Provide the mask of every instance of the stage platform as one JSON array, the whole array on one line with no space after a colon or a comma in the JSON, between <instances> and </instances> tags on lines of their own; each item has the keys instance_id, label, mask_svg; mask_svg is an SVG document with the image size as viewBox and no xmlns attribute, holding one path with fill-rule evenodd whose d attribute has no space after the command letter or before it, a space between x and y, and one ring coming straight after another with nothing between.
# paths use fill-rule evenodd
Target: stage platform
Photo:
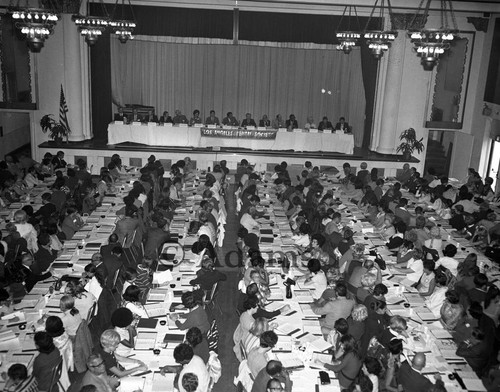
<instances>
[{"instance_id":1,"label":"stage platform","mask_svg":"<svg viewBox=\"0 0 500 392\"><path fill-rule=\"evenodd\" d=\"M93 165L93 174L98 174L101 167L106 166L112 155L116 153L120 155L125 165L138 166L144 166L148 157L152 154L162 161L166 170L173 163L188 156L194 161L199 169L211 168L221 160L226 160L230 169L236 169L238 163L244 158L254 165L256 171L273 170L274 166L285 160L293 171L300 171L306 159L312 162L314 166L320 166L322 170L333 168L341 170L344 162L348 162L353 168L357 169L362 161L366 161L369 169L376 167L379 171L379 176L395 176L397 171L406 162L413 166L419 166L419 161L413 157L411 161L405 161L401 155L389 155L379 154L366 149L355 148L353 155L327 152L257 151L241 148L216 147L212 148L194 148L159 146L150 146L133 143L124 143L109 145L104 141L92 140L88 140L80 142L69 142L58 146L53 142L47 142L40 144L35 152L35 159L40 162L46 152L56 153L59 149L65 152L65 160L72 165L80 158L86 159L89 167Z\"/></svg>"}]
</instances>

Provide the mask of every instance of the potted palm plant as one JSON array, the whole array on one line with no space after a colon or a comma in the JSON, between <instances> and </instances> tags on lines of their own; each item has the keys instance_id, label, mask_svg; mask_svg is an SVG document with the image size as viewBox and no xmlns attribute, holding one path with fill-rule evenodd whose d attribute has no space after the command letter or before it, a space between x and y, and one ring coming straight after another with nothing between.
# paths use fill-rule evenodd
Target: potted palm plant
<instances>
[{"instance_id":1,"label":"potted palm plant","mask_svg":"<svg viewBox=\"0 0 500 392\"><path fill-rule=\"evenodd\" d=\"M44 133L49 133L49 137L56 142L57 146L58 145L62 144L63 138L67 138L71 131L64 125L54 119L51 114L47 114L49 115L44 115L40 121L40 125Z\"/></svg>"},{"instance_id":2,"label":"potted palm plant","mask_svg":"<svg viewBox=\"0 0 500 392\"><path fill-rule=\"evenodd\" d=\"M404 160L410 160L413 152L416 150L420 154L424 149L424 145L422 141L424 139L417 140L416 131L412 128L408 128L402 132L399 139L403 142L397 147L396 152L402 152Z\"/></svg>"}]
</instances>

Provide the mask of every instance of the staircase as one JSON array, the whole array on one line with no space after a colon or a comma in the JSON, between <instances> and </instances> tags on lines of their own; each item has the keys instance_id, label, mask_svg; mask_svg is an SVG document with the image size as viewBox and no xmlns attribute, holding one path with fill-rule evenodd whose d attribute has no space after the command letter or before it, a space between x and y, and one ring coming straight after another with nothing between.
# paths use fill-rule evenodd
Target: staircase
<instances>
[{"instance_id":1,"label":"staircase","mask_svg":"<svg viewBox=\"0 0 500 392\"><path fill-rule=\"evenodd\" d=\"M424 173L427 173L428 168L433 167L436 171L436 175L439 176L448 175L449 171L449 159L451 155L453 144L450 144L448 155L445 154L444 148L440 142L435 140L429 139L428 141Z\"/></svg>"}]
</instances>

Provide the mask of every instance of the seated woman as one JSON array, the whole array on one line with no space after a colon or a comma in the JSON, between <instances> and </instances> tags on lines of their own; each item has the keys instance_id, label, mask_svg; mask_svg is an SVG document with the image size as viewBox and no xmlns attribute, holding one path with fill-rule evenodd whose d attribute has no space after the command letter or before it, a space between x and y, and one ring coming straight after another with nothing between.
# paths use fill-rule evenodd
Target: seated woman
<instances>
[{"instance_id":1,"label":"seated woman","mask_svg":"<svg viewBox=\"0 0 500 392\"><path fill-rule=\"evenodd\" d=\"M212 244L216 243L217 239L217 236L216 229L210 221L209 223L209 214L207 211L203 210L199 212L199 218L198 216L200 226L199 227L197 233L198 237L201 237L203 235L207 235L209 239Z\"/></svg>"},{"instance_id":2,"label":"seated woman","mask_svg":"<svg viewBox=\"0 0 500 392\"><path fill-rule=\"evenodd\" d=\"M377 282L377 276L369 271L361 276L361 287L357 287L356 298L358 303L364 303L365 299L369 296L373 294L373 290Z\"/></svg>"},{"instance_id":3,"label":"seated woman","mask_svg":"<svg viewBox=\"0 0 500 392\"><path fill-rule=\"evenodd\" d=\"M198 356L202 359L205 364L207 364L210 356L209 351L208 340L204 337L199 328L195 327L191 327L186 334L186 340L188 344L192 347L194 355Z\"/></svg>"},{"instance_id":4,"label":"seated woman","mask_svg":"<svg viewBox=\"0 0 500 392\"><path fill-rule=\"evenodd\" d=\"M308 272L303 276L296 280L304 280L304 285L314 290L312 293L313 298L317 300L320 298L327 287L327 281L325 273L322 270L320 261L316 259L309 259L307 266Z\"/></svg>"},{"instance_id":5,"label":"seated woman","mask_svg":"<svg viewBox=\"0 0 500 392\"><path fill-rule=\"evenodd\" d=\"M441 236L440 228L434 225L430 230L429 234L431 238L425 241L423 248L427 260L437 260L441 252L443 246L443 242Z\"/></svg>"},{"instance_id":6,"label":"seated woman","mask_svg":"<svg viewBox=\"0 0 500 392\"><path fill-rule=\"evenodd\" d=\"M70 338L74 338L79 327L82 321L82 318L79 311L75 306L75 301L73 297L68 295L64 295L60 300L60 309L63 313L60 317L63 323L64 328L66 332Z\"/></svg>"},{"instance_id":7,"label":"seated woman","mask_svg":"<svg viewBox=\"0 0 500 392\"><path fill-rule=\"evenodd\" d=\"M316 259L320 261L322 268L326 270L330 264L330 258L329 254L322 249L323 245L324 245L326 240L324 236L318 233L311 236L311 242L310 246L302 255L302 260L307 261L311 259Z\"/></svg>"},{"instance_id":8,"label":"seated woman","mask_svg":"<svg viewBox=\"0 0 500 392\"><path fill-rule=\"evenodd\" d=\"M219 271L215 270L214 261L209 258L205 258L201 263L201 269L196 272L197 277L189 282L193 286L197 285L206 292L210 291L215 283L226 280L227 276Z\"/></svg>"},{"instance_id":9,"label":"seated woman","mask_svg":"<svg viewBox=\"0 0 500 392\"><path fill-rule=\"evenodd\" d=\"M100 338L101 348L102 348L100 353L105 365L107 374L110 376L115 376L119 378L125 377L137 372L147 371L147 366L142 362L133 358L125 357L115 353L120 343L121 339L120 335L116 331L109 329L103 332ZM120 363L132 363L137 366L125 370Z\"/></svg>"},{"instance_id":10,"label":"seated woman","mask_svg":"<svg viewBox=\"0 0 500 392\"><path fill-rule=\"evenodd\" d=\"M448 290L445 294L446 298L440 310L441 320L446 329L450 330L454 330L460 320L465 316L465 312L463 307L460 303L460 296L456 290Z\"/></svg>"},{"instance_id":11,"label":"seated woman","mask_svg":"<svg viewBox=\"0 0 500 392\"><path fill-rule=\"evenodd\" d=\"M22 238L24 238L27 242L28 250L34 254L38 251L37 236L37 232L32 224L28 223L28 217L27 213L23 210L17 210L14 215L14 222L17 230Z\"/></svg>"},{"instance_id":12,"label":"seated woman","mask_svg":"<svg viewBox=\"0 0 500 392\"><path fill-rule=\"evenodd\" d=\"M445 274L441 273L437 273L435 276L435 287L433 293L424 301L427 307L438 319L440 316L440 311L444 301L446 297L446 293L448 289L447 285L447 278Z\"/></svg>"},{"instance_id":13,"label":"seated woman","mask_svg":"<svg viewBox=\"0 0 500 392\"><path fill-rule=\"evenodd\" d=\"M311 229L308 223L302 223L299 228L299 233L297 234L292 236L292 240L294 241L294 245L303 250L309 246L310 242L310 237Z\"/></svg>"},{"instance_id":14,"label":"seated woman","mask_svg":"<svg viewBox=\"0 0 500 392\"><path fill-rule=\"evenodd\" d=\"M69 281L66 286L65 293L73 298L74 302L74 307L78 310L80 315L82 319L87 319L89 315L89 312L92 307L97 301L95 296L89 292L87 292L81 284L74 281Z\"/></svg>"},{"instance_id":15,"label":"seated woman","mask_svg":"<svg viewBox=\"0 0 500 392\"><path fill-rule=\"evenodd\" d=\"M399 267L397 270L405 274L405 278L415 284L419 281L423 273L423 269L424 269L422 257L423 257L423 252L419 249L413 249L411 253L412 257L408 259L406 263L399 263L395 265L404 265L404 267ZM403 249L410 245L406 244L408 245L403 245Z\"/></svg>"},{"instance_id":16,"label":"seated woman","mask_svg":"<svg viewBox=\"0 0 500 392\"><path fill-rule=\"evenodd\" d=\"M259 299L255 296L250 296L245 299L243 306L244 306L244 312L240 314L239 324L233 334L233 339L234 345L233 350L238 360L241 362L243 359L240 348L240 343L245 340L248 336L253 325L254 321L254 316L259 308Z\"/></svg>"},{"instance_id":17,"label":"seated woman","mask_svg":"<svg viewBox=\"0 0 500 392\"><path fill-rule=\"evenodd\" d=\"M421 296L430 296L434 292L435 284L435 276L434 272L435 266L435 262L431 260L425 260L423 263L423 273L421 277L417 286L418 291Z\"/></svg>"},{"instance_id":18,"label":"seated woman","mask_svg":"<svg viewBox=\"0 0 500 392\"><path fill-rule=\"evenodd\" d=\"M384 237L388 239L392 237L392 236L396 234L396 230L394 226L395 218L394 214L389 212L385 213L385 217L384 222L381 228L380 227L380 232Z\"/></svg>"},{"instance_id":19,"label":"seated woman","mask_svg":"<svg viewBox=\"0 0 500 392\"><path fill-rule=\"evenodd\" d=\"M30 376L28 376L28 371L25 365L17 363L10 366L7 373L8 379L3 390L5 392L33 392L38 391L38 387L37 382L33 374Z\"/></svg>"},{"instance_id":20,"label":"seated woman","mask_svg":"<svg viewBox=\"0 0 500 392\"><path fill-rule=\"evenodd\" d=\"M140 300L141 291L136 285L132 285L128 287L123 295L123 298L121 306L126 308L130 310L134 315L134 319L146 318L150 318Z\"/></svg>"},{"instance_id":21,"label":"seated woman","mask_svg":"<svg viewBox=\"0 0 500 392\"><path fill-rule=\"evenodd\" d=\"M74 371L73 343L69 336L66 332L62 321L59 317L55 316L49 316L45 323L45 329L47 333L53 340L54 345L56 346L61 355L63 359L63 370L68 371Z\"/></svg>"},{"instance_id":22,"label":"seated woman","mask_svg":"<svg viewBox=\"0 0 500 392\"><path fill-rule=\"evenodd\" d=\"M242 342L242 346L247 354L253 349L259 346L259 338L262 333L271 329L268 322L268 319L264 317L257 317L254 321L250 329L249 328L249 333L247 337Z\"/></svg>"},{"instance_id":23,"label":"seated woman","mask_svg":"<svg viewBox=\"0 0 500 392\"><path fill-rule=\"evenodd\" d=\"M125 308L117 308L113 313L111 317L111 323L115 331L119 334L121 339L119 345L116 350L115 353L121 356L128 357L131 353L131 351L134 347L134 338L137 334L136 329L133 324L134 320L133 314L129 309Z\"/></svg>"},{"instance_id":24,"label":"seated woman","mask_svg":"<svg viewBox=\"0 0 500 392\"><path fill-rule=\"evenodd\" d=\"M399 249L403 244L404 239L404 235L406 231L406 227L407 228L405 223L401 221L394 223L395 232L389 239L388 243L386 245L389 250L394 251L398 251Z\"/></svg>"},{"instance_id":25,"label":"seated woman","mask_svg":"<svg viewBox=\"0 0 500 392\"><path fill-rule=\"evenodd\" d=\"M350 335L354 337L356 341L361 341L365 331L365 321L368 317L368 311L365 305L359 304L353 308L350 317L347 318L347 321L349 328L348 330Z\"/></svg>"},{"instance_id":26,"label":"seated woman","mask_svg":"<svg viewBox=\"0 0 500 392\"><path fill-rule=\"evenodd\" d=\"M37 332L34 336L35 345L39 353L33 363L33 375L37 382L39 391L49 391L51 386L52 376L54 370L61 360L61 354L54 344L52 337L46 332ZM64 372L61 376L61 379L64 375ZM55 382L60 381L56 379ZM69 386L69 380L67 380L68 384ZM66 373L65 377L68 378Z\"/></svg>"},{"instance_id":27,"label":"seated woman","mask_svg":"<svg viewBox=\"0 0 500 392\"><path fill-rule=\"evenodd\" d=\"M61 229L65 236L65 240L71 240L76 232L81 229L85 225L82 219L78 213L77 208L69 207L66 211L66 216L63 221L61 225Z\"/></svg>"},{"instance_id":28,"label":"seated woman","mask_svg":"<svg viewBox=\"0 0 500 392\"><path fill-rule=\"evenodd\" d=\"M217 255L214 248L212 242L211 244L209 237L204 234L199 236L198 241L197 241L192 245L191 250L194 254L200 254L204 249L205 251L205 256L213 260L217 260Z\"/></svg>"},{"instance_id":29,"label":"seated woman","mask_svg":"<svg viewBox=\"0 0 500 392\"><path fill-rule=\"evenodd\" d=\"M478 251L484 252L489 245L490 241L490 237L488 231L484 226L480 225L478 225L474 234L471 240L471 245L475 247Z\"/></svg>"},{"instance_id":30,"label":"seated woman","mask_svg":"<svg viewBox=\"0 0 500 392\"><path fill-rule=\"evenodd\" d=\"M339 360L332 361L332 364L325 364L326 369L334 371L337 378L342 389L349 389L361 369L362 365L361 357L358 352L358 348L357 343L351 335L348 334L341 337L340 341Z\"/></svg>"},{"instance_id":31,"label":"seated woman","mask_svg":"<svg viewBox=\"0 0 500 392\"><path fill-rule=\"evenodd\" d=\"M203 297L203 293L198 290L193 292L184 292L182 295L182 305L190 311L185 315L184 323L179 320L179 315L175 313L170 314L170 318L180 330L186 330L194 326L198 327L203 335L206 335L211 326L206 312L202 305Z\"/></svg>"}]
</instances>

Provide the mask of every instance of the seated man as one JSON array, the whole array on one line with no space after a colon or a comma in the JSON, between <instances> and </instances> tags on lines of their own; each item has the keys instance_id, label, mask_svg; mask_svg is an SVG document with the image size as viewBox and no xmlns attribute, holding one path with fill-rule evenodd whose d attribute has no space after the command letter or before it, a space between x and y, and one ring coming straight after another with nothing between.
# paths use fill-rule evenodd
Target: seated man
<instances>
[{"instance_id":1,"label":"seated man","mask_svg":"<svg viewBox=\"0 0 500 392\"><path fill-rule=\"evenodd\" d=\"M255 379L251 392L261 392L274 391L274 389L270 389L272 386L281 388L281 381L285 384L284 392L291 392L292 388L292 383L290 379L289 374L283 367L282 363L276 360L272 360L267 363L265 368L261 370ZM277 389L278 391L281 389Z\"/></svg>"},{"instance_id":2,"label":"seated man","mask_svg":"<svg viewBox=\"0 0 500 392\"><path fill-rule=\"evenodd\" d=\"M294 114L290 114L288 121L287 119L285 125L288 131L290 131L293 129L297 129L298 127L298 123L296 119Z\"/></svg>"},{"instance_id":3,"label":"seated man","mask_svg":"<svg viewBox=\"0 0 500 392\"><path fill-rule=\"evenodd\" d=\"M338 130L343 131L346 133L350 132L350 128L348 123L346 122L344 117L340 117L339 120L340 121L336 123L335 130Z\"/></svg>"},{"instance_id":4,"label":"seated man","mask_svg":"<svg viewBox=\"0 0 500 392\"><path fill-rule=\"evenodd\" d=\"M329 130L333 129L333 126L331 122L329 121L327 116L324 116L322 120L319 124L318 126L318 130L322 130L329 129Z\"/></svg>"},{"instance_id":5,"label":"seated man","mask_svg":"<svg viewBox=\"0 0 500 392\"><path fill-rule=\"evenodd\" d=\"M271 123L266 114L265 114L261 117L263 118L259 120L259 127L270 127Z\"/></svg>"},{"instance_id":6,"label":"seated man","mask_svg":"<svg viewBox=\"0 0 500 392\"><path fill-rule=\"evenodd\" d=\"M160 123L173 123L172 117L169 115L168 111L164 111L162 115L159 120Z\"/></svg>"},{"instance_id":7,"label":"seated man","mask_svg":"<svg viewBox=\"0 0 500 392\"><path fill-rule=\"evenodd\" d=\"M414 392L429 391L433 385L431 381L421 373L424 368L426 364L426 358L424 353L416 353L410 365L409 361L404 361L400 366L397 379L402 386L404 391L410 392Z\"/></svg>"},{"instance_id":8,"label":"seated man","mask_svg":"<svg viewBox=\"0 0 500 392\"><path fill-rule=\"evenodd\" d=\"M81 386L91 385L95 385L97 391L116 391L116 389L120 383L119 378L110 376L106 372L106 367L102 358L99 354L95 355L92 355L88 358L87 363L88 370L83 377Z\"/></svg>"},{"instance_id":9,"label":"seated man","mask_svg":"<svg viewBox=\"0 0 500 392\"><path fill-rule=\"evenodd\" d=\"M273 121L272 126L273 129L286 128L286 126L285 122L282 117L279 113Z\"/></svg>"},{"instance_id":10,"label":"seated man","mask_svg":"<svg viewBox=\"0 0 500 392\"><path fill-rule=\"evenodd\" d=\"M188 124L188 121L185 115L183 115L179 109L176 109L174 118L172 119L174 124Z\"/></svg>"},{"instance_id":11,"label":"seated man","mask_svg":"<svg viewBox=\"0 0 500 392\"><path fill-rule=\"evenodd\" d=\"M215 116L215 111L213 110L210 111L210 116L206 118L205 123L205 125L220 125L220 121L219 121L218 117Z\"/></svg>"},{"instance_id":12,"label":"seated man","mask_svg":"<svg viewBox=\"0 0 500 392\"><path fill-rule=\"evenodd\" d=\"M239 124L238 120L234 117L232 112L228 112L226 117L222 120L222 124L228 126L238 126Z\"/></svg>"},{"instance_id":13,"label":"seated man","mask_svg":"<svg viewBox=\"0 0 500 392\"><path fill-rule=\"evenodd\" d=\"M241 123L241 127L255 127L257 126L255 121L251 117L251 113L246 113L246 115L245 119L243 119Z\"/></svg>"}]
</instances>

